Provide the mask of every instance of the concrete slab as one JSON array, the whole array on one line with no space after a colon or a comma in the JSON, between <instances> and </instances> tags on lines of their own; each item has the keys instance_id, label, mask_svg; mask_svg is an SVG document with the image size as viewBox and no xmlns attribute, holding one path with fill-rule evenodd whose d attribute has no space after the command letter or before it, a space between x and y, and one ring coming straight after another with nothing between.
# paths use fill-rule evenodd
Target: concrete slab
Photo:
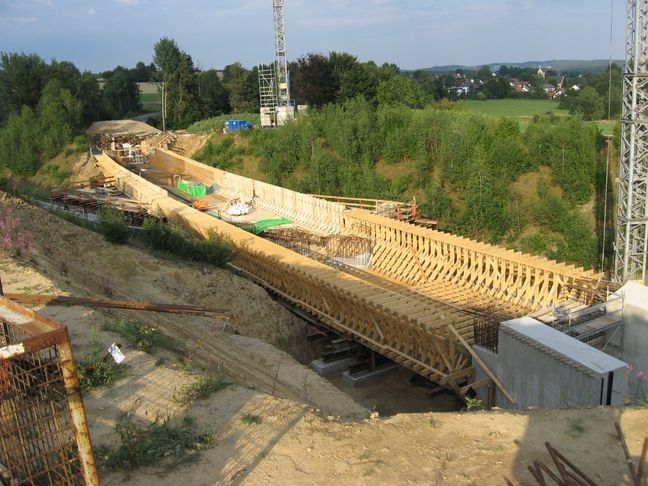
<instances>
[{"instance_id":1,"label":"concrete slab","mask_svg":"<svg viewBox=\"0 0 648 486\"><path fill-rule=\"evenodd\" d=\"M311 366L318 374L322 376L333 373L347 370L349 365L353 361L353 357L349 357L327 362L322 359L318 359L311 362Z\"/></svg>"},{"instance_id":2,"label":"concrete slab","mask_svg":"<svg viewBox=\"0 0 648 486\"><path fill-rule=\"evenodd\" d=\"M355 387L378 379L387 374L398 370L400 366L396 363L392 363L385 365L378 368L374 371L367 370L367 371L357 373L352 375L347 371L342 374L344 381L348 384Z\"/></svg>"}]
</instances>

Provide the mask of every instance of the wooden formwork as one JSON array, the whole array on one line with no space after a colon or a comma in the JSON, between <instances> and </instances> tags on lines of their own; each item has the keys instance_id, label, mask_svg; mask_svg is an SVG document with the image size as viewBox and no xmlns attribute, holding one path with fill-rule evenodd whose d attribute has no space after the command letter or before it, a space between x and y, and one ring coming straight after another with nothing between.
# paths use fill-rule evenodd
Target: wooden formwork
<instances>
[{"instance_id":1,"label":"wooden formwork","mask_svg":"<svg viewBox=\"0 0 648 486\"><path fill-rule=\"evenodd\" d=\"M417 227L361 211L339 212L343 233L371 239L374 249L372 272L363 272L349 268L335 268L301 255L202 213L169 197L164 190L126 170L103 154L97 159L106 176L114 176L120 189L147 204L153 213L178 222L204 236L214 230L228 237L238 250L233 266L257 282L317 317L330 326L422 375L461 392L454 381L470 374L470 355L474 324L488 315L493 318L521 315L532 309L546 306L568 297L587 297L595 285L598 276L578 268L452 235ZM167 158L172 166L165 169L180 171L193 164L198 168L192 174L203 173L212 178L215 174L201 164L165 151L157 151L164 157L152 158L159 165ZM290 196L291 206L296 212L299 199ZM288 199L280 199L276 211L286 214L279 206ZM269 188L264 197L272 197Z\"/></svg>"},{"instance_id":2,"label":"wooden formwork","mask_svg":"<svg viewBox=\"0 0 648 486\"><path fill-rule=\"evenodd\" d=\"M344 214L344 231L348 234L356 234L370 238L373 244L372 271L412 286L439 299L472 308L481 312L502 316L518 315L549 306L570 298L589 303L595 298L601 275L570 265L480 242L451 234L419 227L368 213L364 211L355 211Z\"/></svg>"},{"instance_id":3,"label":"wooden formwork","mask_svg":"<svg viewBox=\"0 0 648 486\"><path fill-rule=\"evenodd\" d=\"M170 151L157 148L150 154L149 159L154 167L188 177L209 186L215 183L219 186L219 194L229 198L239 198L245 201L253 202L255 206L289 218L298 225L315 231L322 234L333 234L340 233L342 226L342 217L345 207L341 204L321 199L308 195L207 166L193 160Z\"/></svg>"},{"instance_id":4,"label":"wooden formwork","mask_svg":"<svg viewBox=\"0 0 648 486\"><path fill-rule=\"evenodd\" d=\"M164 190L134 174L104 155L98 155L97 160L104 173L115 177L117 187L130 194L137 193L142 203L148 204L151 212L182 224L205 237L214 230L229 238L238 250L233 265L256 281L321 319L337 331L350 336L377 351L429 378L441 381L448 375L466 368L470 359L467 354L448 333L446 326L452 323L463 335L470 336L475 316L458 308L430 298L397 284L385 282L379 279L367 280L308 258L200 212L164 194Z\"/></svg>"}]
</instances>

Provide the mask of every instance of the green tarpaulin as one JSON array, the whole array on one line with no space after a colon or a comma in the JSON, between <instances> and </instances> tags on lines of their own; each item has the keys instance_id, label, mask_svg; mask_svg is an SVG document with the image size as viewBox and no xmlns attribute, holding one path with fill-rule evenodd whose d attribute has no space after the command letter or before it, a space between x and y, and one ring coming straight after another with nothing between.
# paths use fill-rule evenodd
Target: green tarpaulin
<instances>
[{"instance_id":1,"label":"green tarpaulin","mask_svg":"<svg viewBox=\"0 0 648 486\"><path fill-rule=\"evenodd\" d=\"M194 197L206 196L206 187L201 183L196 183L180 180L177 185L177 189L190 195Z\"/></svg>"},{"instance_id":2,"label":"green tarpaulin","mask_svg":"<svg viewBox=\"0 0 648 486\"><path fill-rule=\"evenodd\" d=\"M259 221L255 223L238 223L234 221L226 221L235 225L240 228L252 233L258 235L262 233L266 230L270 228L278 226L292 223L291 219L285 218L278 218L274 219L268 219ZM213 217L217 219L222 219L218 214L211 212L207 213Z\"/></svg>"}]
</instances>

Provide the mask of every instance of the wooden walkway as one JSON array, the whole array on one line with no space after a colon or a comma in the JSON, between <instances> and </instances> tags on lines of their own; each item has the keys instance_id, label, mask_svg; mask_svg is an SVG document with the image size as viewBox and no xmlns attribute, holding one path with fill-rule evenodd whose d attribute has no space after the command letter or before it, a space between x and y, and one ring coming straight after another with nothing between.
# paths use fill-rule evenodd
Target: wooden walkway
<instances>
[{"instance_id":1,"label":"wooden walkway","mask_svg":"<svg viewBox=\"0 0 648 486\"><path fill-rule=\"evenodd\" d=\"M472 357L462 342L472 343L474 323L485 316L496 319L518 316L568 298L586 300L594 298L599 276L581 269L460 237L414 226L360 211L347 211L312 200L313 207L298 208L293 201L308 205L310 195L292 195L283 199L292 201L288 213L311 214L321 206L328 213L320 221L327 227L336 227L340 233L370 237L374 245L372 271L367 272L347 267L334 267L299 254L202 213L172 198L162 189L130 172L105 155L96 157L105 175L114 176L120 189L148 206L152 212L182 224L205 237L213 230L226 235L238 249L233 265L239 271L318 318L327 325L422 375L457 390L456 382L470 374ZM194 164L199 167L203 182L209 182L211 168L166 151L163 158L186 172ZM253 197L260 197L253 186L247 189Z\"/></svg>"}]
</instances>

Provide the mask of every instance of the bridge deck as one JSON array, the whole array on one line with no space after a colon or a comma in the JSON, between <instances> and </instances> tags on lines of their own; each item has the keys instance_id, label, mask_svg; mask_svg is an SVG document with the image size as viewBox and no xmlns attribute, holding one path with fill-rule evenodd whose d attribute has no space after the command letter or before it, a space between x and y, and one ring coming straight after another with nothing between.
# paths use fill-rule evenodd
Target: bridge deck
<instances>
[{"instance_id":1,"label":"bridge deck","mask_svg":"<svg viewBox=\"0 0 648 486\"><path fill-rule=\"evenodd\" d=\"M595 286L596 276L581 269L395 221L361 211L347 212L341 207L324 204L305 195L290 194L278 196L281 201L289 201L289 207L283 214L279 203L263 200L259 193L272 195L280 191L263 186L259 192L254 184L245 189L254 200L288 217L304 217L321 209L327 214L317 220L320 228L336 228L341 233L370 237L375 247L371 272L329 265L294 252L200 212L170 197L166 191L130 172L105 155L96 158L105 174L115 177L118 187L149 207L155 213L181 223L206 237L213 229L227 236L238 249L233 266L260 284L276 292L338 331L355 339L422 375L442 383L466 370L470 365L470 356L449 329L450 324L468 341L472 340L474 322L485 315L500 319L519 315L579 293L587 297ZM195 168L206 183L224 181L223 172L162 150L164 157L155 163L162 164L171 161L176 169L189 172ZM294 201L313 206L299 208Z\"/></svg>"}]
</instances>

